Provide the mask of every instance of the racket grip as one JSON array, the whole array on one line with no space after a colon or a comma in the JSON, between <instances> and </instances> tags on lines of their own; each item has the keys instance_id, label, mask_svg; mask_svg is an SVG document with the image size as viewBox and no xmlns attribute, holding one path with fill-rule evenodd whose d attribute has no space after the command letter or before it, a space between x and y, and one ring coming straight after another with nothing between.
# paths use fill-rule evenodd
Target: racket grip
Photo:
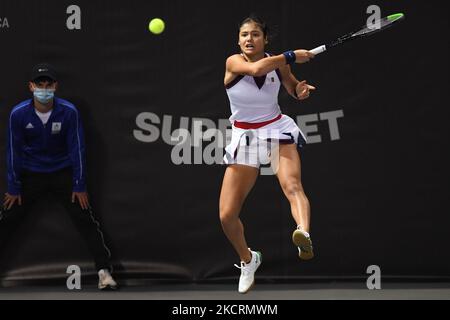
<instances>
[{"instance_id":1,"label":"racket grip","mask_svg":"<svg viewBox=\"0 0 450 320\"><path fill-rule=\"evenodd\" d=\"M327 49L325 45L323 45L318 47L317 47L311 50L308 50L311 52L315 55L325 52Z\"/></svg>"}]
</instances>

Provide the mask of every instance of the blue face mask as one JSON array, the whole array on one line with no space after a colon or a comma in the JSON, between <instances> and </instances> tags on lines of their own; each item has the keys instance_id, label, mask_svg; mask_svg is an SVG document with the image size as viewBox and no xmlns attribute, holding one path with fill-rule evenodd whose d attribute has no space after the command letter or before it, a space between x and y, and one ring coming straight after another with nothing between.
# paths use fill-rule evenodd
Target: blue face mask
<instances>
[{"instance_id":1,"label":"blue face mask","mask_svg":"<svg viewBox=\"0 0 450 320\"><path fill-rule=\"evenodd\" d=\"M54 89L47 89L35 88L33 94L34 96L40 103L45 104L52 100L54 97Z\"/></svg>"}]
</instances>

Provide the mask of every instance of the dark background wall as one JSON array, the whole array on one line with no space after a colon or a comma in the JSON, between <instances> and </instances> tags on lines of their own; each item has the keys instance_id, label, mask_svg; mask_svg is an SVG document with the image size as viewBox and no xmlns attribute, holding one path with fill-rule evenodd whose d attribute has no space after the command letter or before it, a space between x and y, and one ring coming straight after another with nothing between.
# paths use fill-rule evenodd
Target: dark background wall
<instances>
[{"instance_id":1,"label":"dark background wall","mask_svg":"<svg viewBox=\"0 0 450 320\"><path fill-rule=\"evenodd\" d=\"M297 48L312 48L363 25L367 19L366 8L372 4L380 5L383 15L404 11L407 19L395 28L315 58L311 63L293 68L296 76L317 86L317 91L306 102L298 103L282 91L280 101L283 112L294 118L339 110L345 115L338 119L339 139L332 140L327 121L315 121L322 142L309 144L302 152L302 180L312 206L312 234L317 254L315 259L306 263L300 261L290 239L294 224L277 180L272 176L261 176L246 203L242 213L249 245L263 252L265 260L259 276L268 279L363 277L369 264L380 265L383 277L450 277L449 234L449 147L448 105L449 74L448 21L443 1L365 1L351 2L319 1L165 1L47 1L1 0L0 18L9 22L0 31L0 154L5 154L7 116L14 105L31 96L27 88L30 69L36 62L47 61L56 66L60 75L59 96L72 101L80 111L86 127L89 189L94 207L101 220L113 250L114 265L124 278L179 279L190 281L218 280L238 277L232 265L238 259L222 232L218 216L218 199L224 167L204 164L174 164L171 158L173 146L165 142L162 134L152 143L135 139L136 117L143 112L154 113L162 123L153 123L161 131L174 132L184 117L190 129L194 118L211 119L215 124L229 117L229 107L223 84L225 58L237 51L237 23L254 10L263 16L277 33L267 51L275 53ZM50 202L42 202L28 217L1 255L0 269L5 279L45 279L64 276L68 264L79 264L86 272L94 268L87 249L63 210ZM71 3L81 7L81 30L68 30L66 9ZM166 31L157 37L148 32L147 25L152 17L162 17L166 23ZM0 157L0 191L6 191L5 157ZM173 118L163 125L164 116Z\"/></svg>"}]
</instances>

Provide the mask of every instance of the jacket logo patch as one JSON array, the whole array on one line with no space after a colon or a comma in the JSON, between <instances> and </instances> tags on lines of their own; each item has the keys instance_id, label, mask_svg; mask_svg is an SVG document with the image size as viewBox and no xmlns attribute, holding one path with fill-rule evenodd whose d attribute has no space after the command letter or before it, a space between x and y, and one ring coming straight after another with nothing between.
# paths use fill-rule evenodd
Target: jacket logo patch
<instances>
[{"instance_id":1,"label":"jacket logo patch","mask_svg":"<svg viewBox=\"0 0 450 320\"><path fill-rule=\"evenodd\" d=\"M267 84L271 84L275 83L275 78L273 77L267 77L265 83Z\"/></svg>"},{"instance_id":2,"label":"jacket logo patch","mask_svg":"<svg viewBox=\"0 0 450 320\"><path fill-rule=\"evenodd\" d=\"M52 134L56 134L60 133L61 129L61 122L53 122L52 125Z\"/></svg>"}]
</instances>

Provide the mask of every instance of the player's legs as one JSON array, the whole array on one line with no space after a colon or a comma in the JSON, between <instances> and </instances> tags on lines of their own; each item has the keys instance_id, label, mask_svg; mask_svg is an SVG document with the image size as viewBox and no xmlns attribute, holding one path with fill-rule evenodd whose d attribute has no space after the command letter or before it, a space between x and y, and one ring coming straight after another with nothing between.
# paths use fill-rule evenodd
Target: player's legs
<instances>
[{"instance_id":1,"label":"player's legs","mask_svg":"<svg viewBox=\"0 0 450 320\"><path fill-rule=\"evenodd\" d=\"M2 251L8 240L16 230L17 228L24 218L28 210L27 209L28 206L24 203L20 206L17 202L10 208L12 209L7 210L0 206L0 251Z\"/></svg>"},{"instance_id":2,"label":"player's legs","mask_svg":"<svg viewBox=\"0 0 450 320\"><path fill-rule=\"evenodd\" d=\"M220 197L220 220L225 234L235 249L242 261L249 262L252 257L247 244L244 234L244 227L239 217L242 206L245 200L255 183L259 173L259 169L250 166L234 164L227 167L224 177Z\"/></svg>"},{"instance_id":3,"label":"player's legs","mask_svg":"<svg viewBox=\"0 0 450 320\"><path fill-rule=\"evenodd\" d=\"M52 192L70 215L72 221L79 232L87 243L90 250L94 257L97 270L106 269L110 270L110 249L106 246L103 233L98 222L91 209L83 210L78 202L72 203L71 199L72 193L72 177L71 170L63 170L50 175Z\"/></svg>"},{"instance_id":4,"label":"player's legs","mask_svg":"<svg viewBox=\"0 0 450 320\"><path fill-rule=\"evenodd\" d=\"M277 175L282 189L291 206L291 213L295 221L304 231L309 232L310 222L310 206L309 201L305 194L301 181L301 163L296 144L281 144L279 147L279 166Z\"/></svg>"},{"instance_id":5,"label":"player's legs","mask_svg":"<svg viewBox=\"0 0 450 320\"><path fill-rule=\"evenodd\" d=\"M293 242L299 247L300 253L300 257L303 259L309 259L313 258L312 245L309 235L310 223L310 203L304 191L301 181L301 163L296 144L283 144L279 146L279 166L277 174L281 187L290 204L291 209L291 213L298 227L298 229L293 232Z\"/></svg>"},{"instance_id":6,"label":"player's legs","mask_svg":"<svg viewBox=\"0 0 450 320\"><path fill-rule=\"evenodd\" d=\"M94 214L91 208L84 211L78 203L72 203L69 201L65 201L61 202L69 213L72 221L79 232L85 240L92 254L93 254L97 271L104 269L111 270L110 259L110 251L105 242L104 236L99 223Z\"/></svg>"},{"instance_id":7,"label":"player's legs","mask_svg":"<svg viewBox=\"0 0 450 320\"><path fill-rule=\"evenodd\" d=\"M39 174L29 173L23 173L21 178L22 182L22 191L21 193L22 205L19 205L17 201L9 210L3 208L3 205L0 205L0 255L4 248L7 244L9 239L17 229L26 216L30 208L46 193L47 183L41 179ZM4 266L5 262L0 264Z\"/></svg>"},{"instance_id":8,"label":"player's legs","mask_svg":"<svg viewBox=\"0 0 450 320\"><path fill-rule=\"evenodd\" d=\"M20 224L24 219L28 211L24 202L20 207L16 202L11 209L7 210L0 206L0 274L9 270L10 268L9 262L11 257L7 257L4 250L8 245L11 246L18 245L11 243L9 241L13 235L17 230Z\"/></svg>"},{"instance_id":9,"label":"player's legs","mask_svg":"<svg viewBox=\"0 0 450 320\"><path fill-rule=\"evenodd\" d=\"M220 218L223 229L227 237L237 252L241 261L240 265L234 265L241 270L241 275L239 281L238 291L241 293L247 293L253 287L254 281L254 275L256 271L261 263L261 253L254 251L250 251L247 244L244 233L244 228L239 216L242 206L248 194L254 185L256 181L259 171L257 168L244 165L235 164L227 167L224 177L222 187L220 198Z\"/></svg>"}]
</instances>

